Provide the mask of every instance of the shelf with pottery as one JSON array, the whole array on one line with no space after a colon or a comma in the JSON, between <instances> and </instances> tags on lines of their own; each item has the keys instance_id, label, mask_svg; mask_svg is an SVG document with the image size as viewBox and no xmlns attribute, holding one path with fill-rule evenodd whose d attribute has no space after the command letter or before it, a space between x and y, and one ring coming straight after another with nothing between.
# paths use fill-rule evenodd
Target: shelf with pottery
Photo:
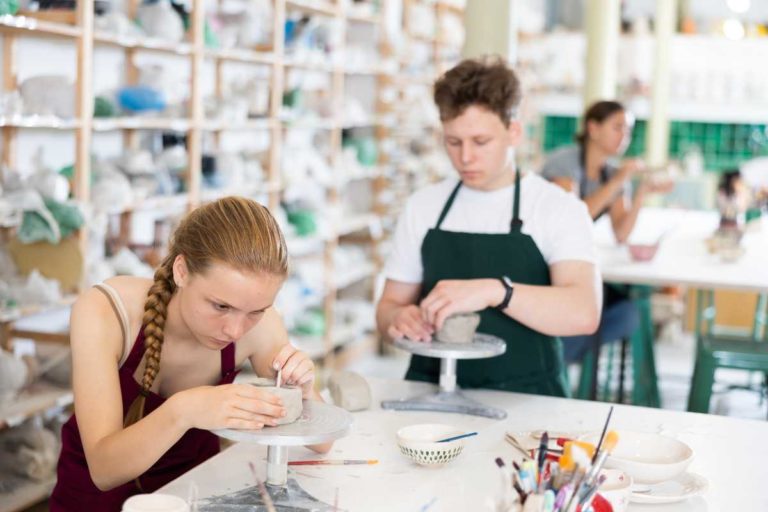
<instances>
[{"instance_id":1,"label":"shelf with pottery","mask_svg":"<svg viewBox=\"0 0 768 512\"><path fill-rule=\"evenodd\" d=\"M317 14L325 16L336 16L339 12L337 6L330 2L321 0L286 0L285 3L286 9L295 10L310 14Z\"/></svg>"},{"instance_id":2,"label":"shelf with pottery","mask_svg":"<svg viewBox=\"0 0 768 512\"><path fill-rule=\"evenodd\" d=\"M52 310L68 307L74 303L77 297L77 294L67 294L57 301L53 303L21 306L8 309L0 308L0 323L13 322L26 317L45 313Z\"/></svg>"},{"instance_id":3,"label":"shelf with pottery","mask_svg":"<svg viewBox=\"0 0 768 512\"><path fill-rule=\"evenodd\" d=\"M21 484L10 492L0 493L0 512L20 512L27 509L30 505L41 501L49 496L57 480L55 478L50 480L39 482L28 480Z\"/></svg>"},{"instance_id":4,"label":"shelf with pottery","mask_svg":"<svg viewBox=\"0 0 768 512\"><path fill-rule=\"evenodd\" d=\"M22 391L11 402L0 407L0 429L17 426L29 418L55 407L65 407L73 404L73 393L71 389L53 385L42 381L38 381Z\"/></svg>"},{"instance_id":5,"label":"shelf with pottery","mask_svg":"<svg viewBox=\"0 0 768 512\"><path fill-rule=\"evenodd\" d=\"M278 192L282 191L284 187L279 183L273 183L264 182L256 184L246 185L235 187L213 188L201 188L200 199L203 202L211 202L227 196L236 195L247 197L259 194Z\"/></svg>"},{"instance_id":6,"label":"shelf with pottery","mask_svg":"<svg viewBox=\"0 0 768 512\"><path fill-rule=\"evenodd\" d=\"M292 58L287 58L283 63L284 66L289 69L293 68L293 69L327 73L335 73L341 71L340 67L328 61L321 61L303 60Z\"/></svg>"},{"instance_id":7,"label":"shelf with pottery","mask_svg":"<svg viewBox=\"0 0 768 512\"><path fill-rule=\"evenodd\" d=\"M208 120L204 121L202 128L208 131L246 131L267 130L279 126L279 122L273 118L256 118L239 121L215 120Z\"/></svg>"},{"instance_id":8,"label":"shelf with pottery","mask_svg":"<svg viewBox=\"0 0 768 512\"><path fill-rule=\"evenodd\" d=\"M335 292L349 287L358 282L373 276L377 270L376 266L372 263L367 263L357 267L351 271L347 271L337 277L335 284Z\"/></svg>"},{"instance_id":9,"label":"shelf with pottery","mask_svg":"<svg viewBox=\"0 0 768 512\"><path fill-rule=\"evenodd\" d=\"M212 49L210 48L205 50L205 56L211 58L228 61L247 63L271 65L275 63L277 59L273 52L253 50L242 48L222 48Z\"/></svg>"},{"instance_id":10,"label":"shelf with pottery","mask_svg":"<svg viewBox=\"0 0 768 512\"><path fill-rule=\"evenodd\" d=\"M377 215L373 213L364 213L366 214L348 215L336 226L334 231L338 237L345 236L364 229L368 229L372 231L376 230L379 223L379 219Z\"/></svg>"},{"instance_id":11,"label":"shelf with pottery","mask_svg":"<svg viewBox=\"0 0 768 512\"><path fill-rule=\"evenodd\" d=\"M103 132L119 130L152 130L187 131L192 127L193 123L190 119L184 118L173 118L142 116L124 116L120 117L108 117L94 118L92 124L93 130L97 132Z\"/></svg>"},{"instance_id":12,"label":"shelf with pottery","mask_svg":"<svg viewBox=\"0 0 768 512\"><path fill-rule=\"evenodd\" d=\"M193 45L185 42L176 42L160 38L144 36L139 36L116 35L106 32L96 31L94 34L94 42L100 44L113 46L128 49L137 49L172 54L182 56L188 56L194 53Z\"/></svg>"},{"instance_id":13,"label":"shelf with pottery","mask_svg":"<svg viewBox=\"0 0 768 512\"><path fill-rule=\"evenodd\" d=\"M380 15L376 14L359 14L351 12L346 12L345 16L348 21L360 23L366 23L376 25L381 23L382 19Z\"/></svg>"},{"instance_id":14,"label":"shelf with pottery","mask_svg":"<svg viewBox=\"0 0 768 512\"><path fill-rule=\"evenodd\" d=\"M79 38L82 34L82 30L77 26L61 23L50 22L26 16L2 15L0 18L0 33L23 35L28 35L48 37Z\"/></svg>"},{"instance_id":15,"label":"shelf with pottery","mask_svg":"<svg viewBox=\"0 0 768 512\"><path fill-rule=\"evenodd\" d=\"M310 117L306 118L299 118L293 119L283 118L279 119L285 129L306 129L329 130L335 130L340 128L339 124L335 119L329 118L313 118Z\"/></svg>"},{"instance_id":16,"label":"shelf with pottery","mask_svg":"<svg viewBox=\"0 0 768 512\"><path fill-rule=\"evenodd\" d=\"M333 340L330 349L322 336L313 336L291 335L290 338L294 346L305 353L315 361L323 359L330 353L338 350L364 337L368 330L355 324L336 326L332 326Z\"/></svg>"},{"instance_id":17,"label":"shelf with pottery","mask_svg":"<svg viewBox=\"0 0 768 512\"><path fill-rule=\"evenodd\" d=\"M23 115L19 116L0 116L0 128L44 129L45 130L74 130L80 128L82 124L79 119L66 119L55 116L31 115Z\"/></svg>"}]
</instances>

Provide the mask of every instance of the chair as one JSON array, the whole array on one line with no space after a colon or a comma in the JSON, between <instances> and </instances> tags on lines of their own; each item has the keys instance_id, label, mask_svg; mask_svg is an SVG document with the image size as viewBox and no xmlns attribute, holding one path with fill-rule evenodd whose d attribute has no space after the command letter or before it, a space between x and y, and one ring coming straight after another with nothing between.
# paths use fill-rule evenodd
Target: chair
<instances>
[{"instance_id":1,"label":"chair","mask_svg":"<svg viewBox=\"0 0 768 512\"><path fill-rule=\"evenodd\" d=\"M697 344L696 359L688 403L688 411L705 413L709 412L716 368L726 368L761 372L768 376L768 330L766 326L768 322L768 294L761 294L758 299L752 331L749 336L740 336L717 334L714 323L715 311L713 292L700 290L697 294L696 337Z\"/></svg>"}]
</instances>

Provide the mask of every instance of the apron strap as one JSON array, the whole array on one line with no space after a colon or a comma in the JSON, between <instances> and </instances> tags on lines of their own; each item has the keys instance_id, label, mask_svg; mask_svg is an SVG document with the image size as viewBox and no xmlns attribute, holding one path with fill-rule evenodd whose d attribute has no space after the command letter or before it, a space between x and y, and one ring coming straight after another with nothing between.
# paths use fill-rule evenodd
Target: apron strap
<instances>
[{"instance_id":1,"label":"apron strap","mask_svg":"<svg viewBox=\"0 0 768 512\"><path fill-rule=\"evenodd\" d=\"M447 200L442 210L440 215L435 229L440 229L441 225L448 213L463 182L459 181Z\"/></svg>"},{"instance_id":2,"label":"apron strap","mask_svg":"<svg viewBox=\"0 0 768 512\"><path fill-rule=\"evenodd\" d=\"M515 184L513 202L513 214L510 227L511 232L518 232L521 230L523 223L519 216L520 194L520 172L516 168L515 175Z\"/></svg>"}]
</instances>

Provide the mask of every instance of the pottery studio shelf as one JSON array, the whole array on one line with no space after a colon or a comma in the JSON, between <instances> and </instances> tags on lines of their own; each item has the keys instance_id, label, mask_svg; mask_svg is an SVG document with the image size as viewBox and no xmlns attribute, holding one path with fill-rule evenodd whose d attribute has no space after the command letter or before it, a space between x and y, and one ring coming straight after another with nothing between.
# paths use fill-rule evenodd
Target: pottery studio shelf
<instances>
[{"instance_id":1,"label":"pottery studio shelf","mask_svg":"<svg viewBox=\"0 0 768 512\"><path fill-rule=\"evenodd\" d=\"M42 482L37 482L29 480L23 480L19 477L11 475L5 475L0 473L0 480L6 482L17 481L18 485L8 492L0 492L0 512L20 512L28 508L30 504L40 502L49 496L55 485L55 478Z\"/></svg>"},{"instance_id":2,"label":"pottery studio shelf","mask_svg":"<svg viewBox=\"0 0 768 512\"><path fill-rule=\"evenodd\" d=\"M7 34L42 37L77 38L81 36L82 32L79 27L67 24L50 22L30 17L9 15L2 15L0 18L0 32Z\"/></svg>"},{"instance_id":3,"label":"pottery studio shelf","mask_svg":"<svg viewBox=\"0 0 768 512\"><path fill-rule=\"evenodd\" d=\"M73 404L73 394L71 389L62 388L39 380L24 390L14 399L0 408L0 430L18 425L27 419L55 407L65 407Z\"/></svg>"}]
</instances>

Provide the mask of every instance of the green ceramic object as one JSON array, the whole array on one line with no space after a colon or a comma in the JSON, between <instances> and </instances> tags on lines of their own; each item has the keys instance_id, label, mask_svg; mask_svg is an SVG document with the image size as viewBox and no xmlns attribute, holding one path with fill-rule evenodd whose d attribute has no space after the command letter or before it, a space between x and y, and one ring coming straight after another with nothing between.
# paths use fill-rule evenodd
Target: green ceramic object
<instances>
[{"instance_id":1,"label":"green ceramic object","mask_svg":"<svg viewBox=\"0 0 768 512\"><path fill-rule=\"evenodd\" d=\"M0 15L13 15L18 12L19 4L18 0L0 0Z\"/></svg>"},{"instance_id":2,"label":"green ceramic object","mask_svg":"<svg viewBox=\"0 0 768 512\"><path fill-rule=\"evenodd\" d=\"M292 330L297 334L307 336L320 336L325 332L326 324L324 314L318 310L308 310L301 314L297 319L295 328Z\"/></svg>"},{"instance_id":3,"label":"green ceramic object","mask_svg":"<svg viewBox=\"0 0 768 512\"><path fill-rule=\"evenodd\" d=\"M313 234L317 231L317 226L315 213L310 210L292 210L287 213L288 220L296 229L297 234L300 236L309 236Z\"/></svg>"},{"instance_id":4,"label":"green ceramic object","mask_svg":"<svg viewBox=\"0 0 768 512\"><path fill-rule=\"evenodd\" d=\"M94 117L98 118L113 117L115 114L115 108L113 103L107 98L103 96L96 96L94 102Z\"/></svg>"}]
</instances>

